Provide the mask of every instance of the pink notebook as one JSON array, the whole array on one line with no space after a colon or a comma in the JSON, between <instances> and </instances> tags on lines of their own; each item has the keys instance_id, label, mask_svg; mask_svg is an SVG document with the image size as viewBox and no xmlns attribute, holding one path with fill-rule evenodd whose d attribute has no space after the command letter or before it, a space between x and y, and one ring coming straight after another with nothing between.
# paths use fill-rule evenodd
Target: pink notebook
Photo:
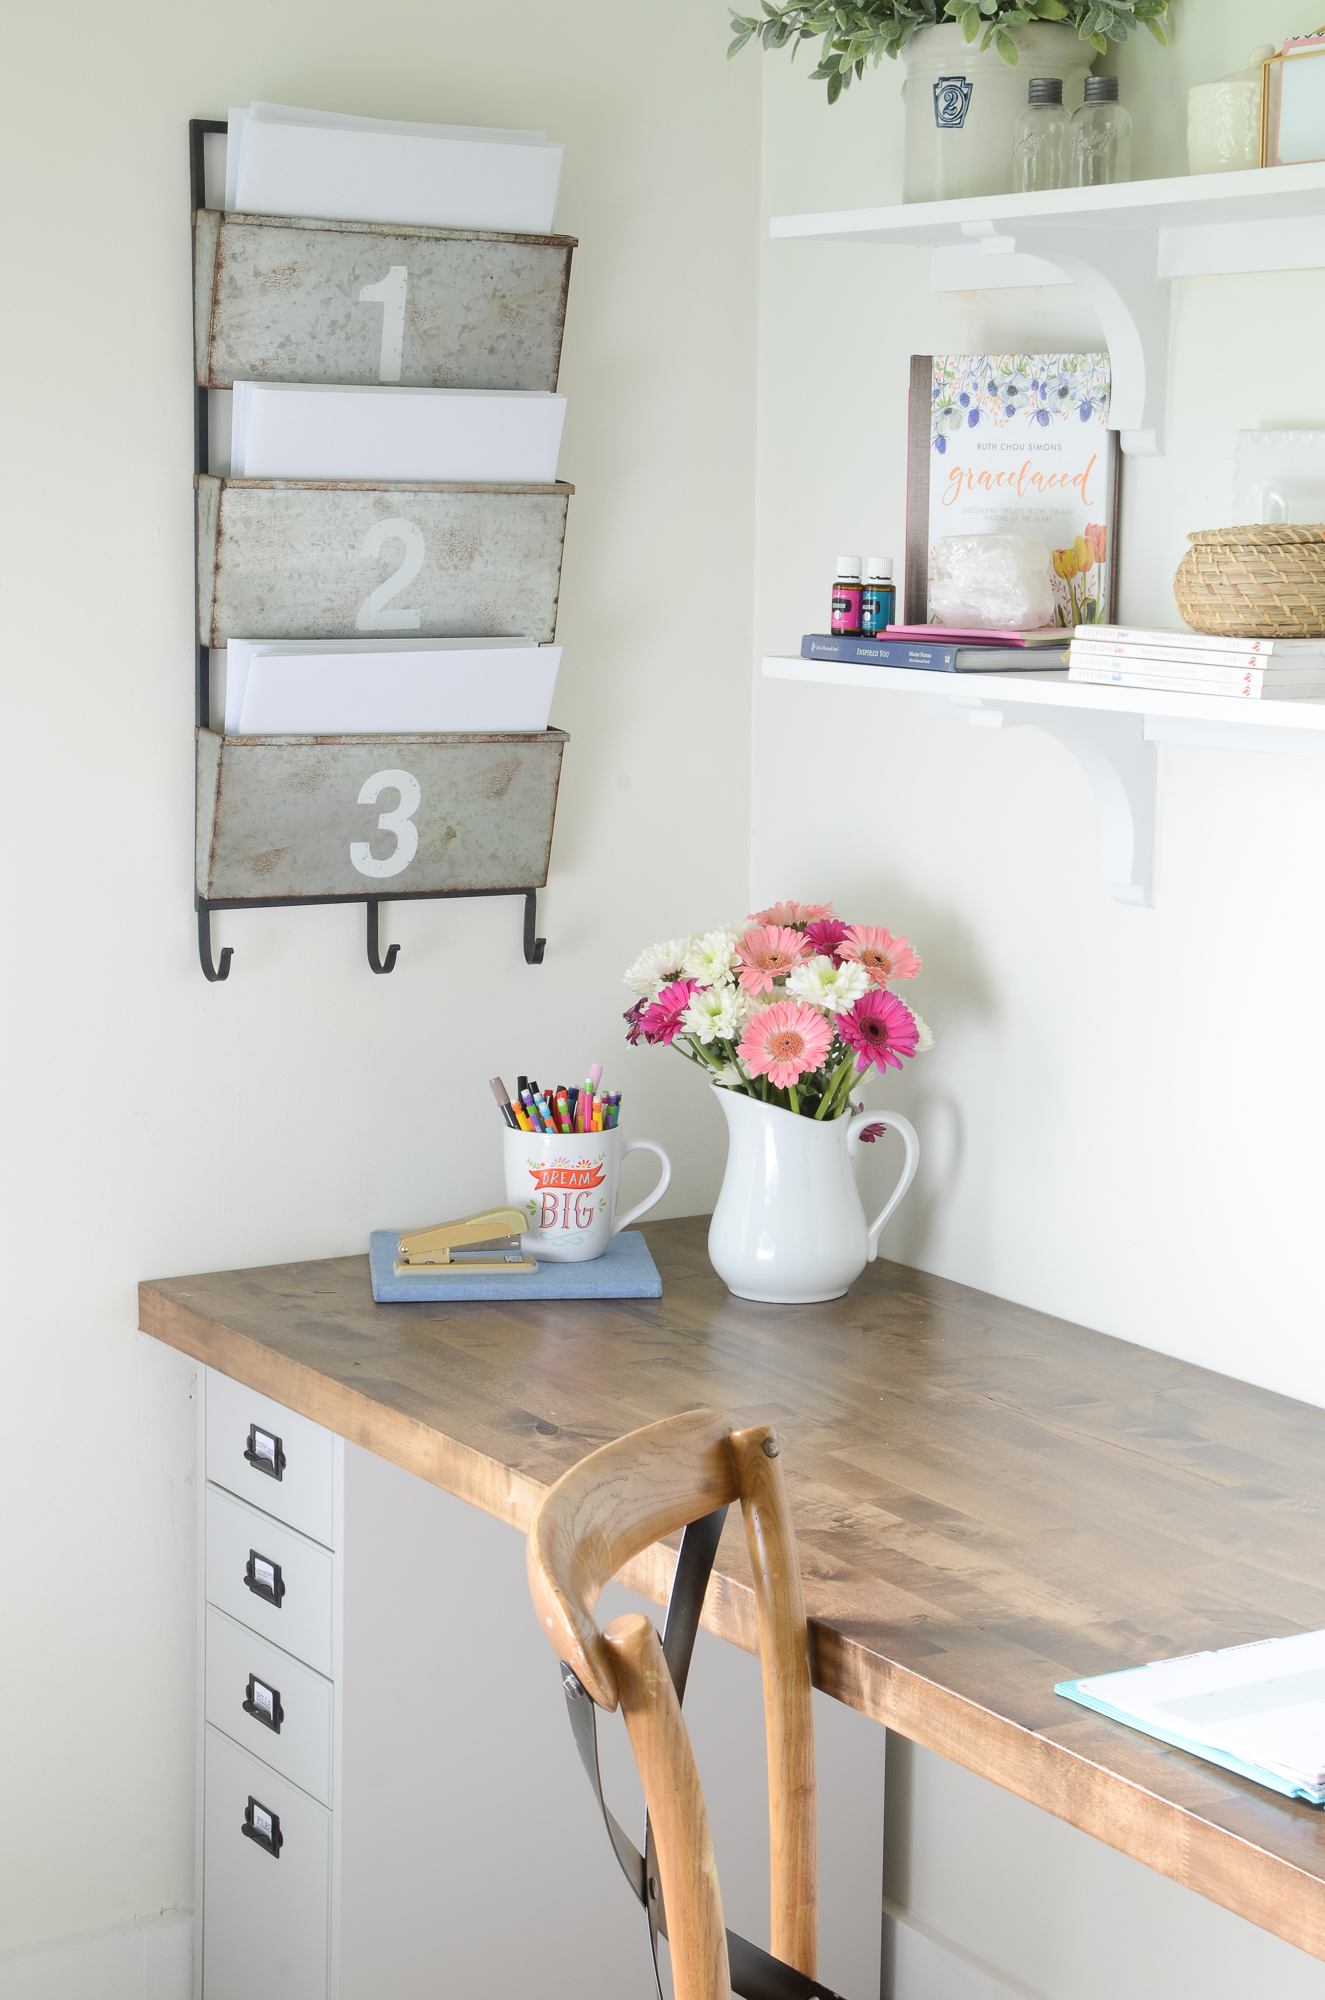
<instances>
[{"instance_id":1,"label":"pink notebook","mask_svg":"<svg viewBox=\"0 0 1325 2000\"><path fill-rule=\"evenodd\" d=\"M1071 627L1050 627L1029 631L982 628L956 628L933 624L917 625L899 624L888 627L881 637L941 644L982 645L997 647L1033 647L1068 644L1072 636Z\"/></svg>"}]
</instances>

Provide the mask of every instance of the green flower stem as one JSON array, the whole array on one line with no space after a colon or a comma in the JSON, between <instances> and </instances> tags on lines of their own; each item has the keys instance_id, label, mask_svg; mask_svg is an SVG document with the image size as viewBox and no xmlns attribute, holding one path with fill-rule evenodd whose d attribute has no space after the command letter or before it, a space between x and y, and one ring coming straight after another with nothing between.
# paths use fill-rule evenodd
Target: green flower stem
<instances>
[{"instance_id":1,"label":"green flower stem","mask_svg":"<svg viewBox=\"0 0 1325 2000\"><path fill-rule=\"evenodd\" d=\"M814 1115L817 1120L823 1120L827 1114L828 1108L833 1101L845 1079L849 1078L852 1069L854 1058L849 1054L834 1073L828 1084L818 1109Z\"/></svg>"},{"instance_id":2,"label":"green flower stem","mask_svg":"<svg viewBox=\"0 0 1325 2000\"><path fill-rule=\"evenodd\" d=\"M794 1084L788 1087L788 1093L790 1101L790 1109L793 1114L799 1115L800 1107L798 1092Z\"/></svg>"}]
</instances>

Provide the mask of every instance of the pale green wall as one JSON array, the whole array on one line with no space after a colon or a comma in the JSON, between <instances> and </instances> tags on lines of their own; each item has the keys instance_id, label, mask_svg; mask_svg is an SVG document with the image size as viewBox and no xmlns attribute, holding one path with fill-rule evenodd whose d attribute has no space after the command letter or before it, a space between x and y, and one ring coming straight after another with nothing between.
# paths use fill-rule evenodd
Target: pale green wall
<instances>
[{"instance_id":1,"label":"pale green wall","mask_svg":"<svg viewBox=\"0 0 1325 2000\"><path fill-rule=\"evenodd\" d=\"M0 1951L192 1902L193 1445L190 1365L135 1333L138 1278L362 1250L370 1227L431 1221L499 1197L499 1127L485 1081L494 1071L577 1074L597 1058L626 1090L629 1123L671 1147L677 1170L666 1213L709 1207L721 1168L701 1091L682 1093L667 1061L621 1044L622 969L650 938L747 909L749 592L760 75L724 62L725 19L710 0L670 0L666 12L601 0L381 0L57 1L8 13L0 85L0 200L4 201L3 440L5 873L4 1440L0 1466L6 1644L0 1650L6 1812L0 1842ZM215 932L237 952L228 986L203 983L192 938L191 357L187 120L255 97L402 118L542 127L568 147L559 225L578 236L561 384L570 396L562 468L574 483L559 634L566 651L553 719L570 730L549 891L539 900L547 963L525 968L515 903L390 906L383 930L405 947L390 979L367 970L361 909L221 916Z\"/></svg>"}]
</instances>

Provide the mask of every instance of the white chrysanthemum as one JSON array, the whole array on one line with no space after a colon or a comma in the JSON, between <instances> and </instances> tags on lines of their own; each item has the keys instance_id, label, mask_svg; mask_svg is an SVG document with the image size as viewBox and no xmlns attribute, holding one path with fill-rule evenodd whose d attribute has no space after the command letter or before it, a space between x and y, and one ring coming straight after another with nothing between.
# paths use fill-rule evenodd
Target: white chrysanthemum
<instances>
[{"instance_id":1,"label":"white chrysanthemum","mask_svg":"<svg viewBox=\"0 0 1325 2000\"><path fill-rule=\"evenodd\" d=\"M743 933L735 928L724 927L710 931L694 939L684 961L683 969L685 976L698 980L702 985L711 985L726 978L736 961L736 945Z\"/></svg>"},{"instance_id":2,"label":"white chrysanthemum","mask_svg":"<svg viewBox=\"0 0 1325 2000\"><path fill-rule=\"evenodd\" d=\"M630 991L655 997L662 987L680 976L682 966L691 947L692 938L684 937L653 945L641 953L623 977Z\"/></svg>"},{"instance_id":3,"label":"white chrysanthemum","mask_svg":"<svg viewBox=\"0 0 1325 2000\"><path fill-rule=\"evenodd\" d=\"M713 1081L721 1087L741 1089L750 1079L749 1072L739 1060L724 1065L721 1069L714 1072Z\"/></svg>"},{"instance_id":4,"label":"white chrysanthemum","mask_svg":"<svg viewBox=\"0 0 1325 2000\"><path fill-rule=\"evenodd\" d=\"M869 972L858 962L852 960L835 967L830 956L819 955L794 967L787 979L787 991L804 1002L833 1013L848 1013L870 986Z\"/></svg>"},{"instance_id":5,"label":"white chrysanthemum","mask_svg":"<svg viewBox=\"0 0 1325 2000\"><path fill-rule=\"evenodd\" d=\"M918 1032L918 1040L915 1054L927 1052L933 1049L935 1045L932 1032L921 1016L913 1009L911 1010Z\"/></svg>"},{"instance_id":6,"label":"white chrysanthemum","mask_svg":"<svg viewBox=\"0 0 1325 2000\"><path fill-rule=\"evenodd\" d=\"M682 1026L701 1043L708 1044L717 1039L733 1040L738 1038L744 1024L744 1010L741 1005L741 994L734 985L725 982L695 991L682 1019Z\"/></svg>"}]
</instances>

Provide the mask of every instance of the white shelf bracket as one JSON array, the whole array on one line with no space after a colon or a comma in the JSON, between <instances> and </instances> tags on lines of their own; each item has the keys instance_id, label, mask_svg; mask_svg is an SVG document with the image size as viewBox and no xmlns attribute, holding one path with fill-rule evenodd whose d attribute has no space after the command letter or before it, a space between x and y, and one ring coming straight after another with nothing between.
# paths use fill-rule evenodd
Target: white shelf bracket
<instances>
[{"instance_id":1,"label":"white shelf bracket","mask_svg":"<svg viewBox=\"0 0 1325 2000\"><path fill-rule=\"evenodd\" d=\"M1163 453L1169 364L1171 281L1159 275L1159 232L1141 226L1086 230L1059 223L1019 219L1000 223L963 223L962 234L973 241L970 249L935 252L937 280L945 290L955 283L998 286L1002 280L1018 284L1052 282L1055 276L1077 285L1092 305L1102 329L1111 360L1110 427L1120 432L1123 452L1133 456L1155 456Z\"/></svg>"},{"instance_id":2,"label":"white shelf bracket","mask_svg":"<svg viewBox=\"0 0 1325 2000\"><path fill-rule=\"evenodd\" d=\"M971 725L989 727L1035 726L1057 738L1077 759L1092 786L1100 819L1100 875L1116 900L1138 907L1153 906L1153 888L1158 752L1156 744L1145 737L1145 717L1089 711L1067 711L1030 704L976 705L951 701L947 705L949 714L965 713Z\"/></svg>"}]
</instances>

